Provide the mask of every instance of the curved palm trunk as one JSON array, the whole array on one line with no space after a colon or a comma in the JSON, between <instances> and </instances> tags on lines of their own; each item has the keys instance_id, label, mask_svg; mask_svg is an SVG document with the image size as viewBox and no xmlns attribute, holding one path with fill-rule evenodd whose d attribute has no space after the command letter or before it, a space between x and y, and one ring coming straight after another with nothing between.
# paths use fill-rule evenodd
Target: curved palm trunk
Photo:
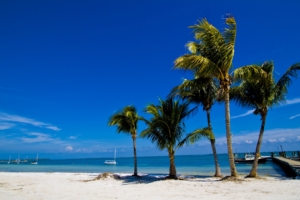
<instances>
[{"instance_id":1,"label":"curved palm trunk","mask_svg":"<svg viewBox=\"0 0 300 200\"><path fill-rule=\"evenodd\" d=\"M137 162L136 147L136 135L133 135L132 137L133 141L133 145L134 155L134 172L133 176L138 176L137 171Z\"/></svg>"},{"instance_id":2,"label":"curved palm trunk","mask_svg":"<svg viewBox=\"0 0 300 200\"><path fill-rule=\"evenodd\" d=\"M177 179L175 163L175 152L171 149L172 150L168 150L170 162L169 174L169 178L176 179Z\"/></svg>"},{"instance_id":3,"label":"curved palm trunk","mask_svg":"<svg viewBox=\"0 0 300 200\"><path fill-rule=\"evenodd\" d=\"M258 140L256 148L255 157L252 167L251 171L247 177L256 177L257 175L258 161L260 154L260 150L262 142L264 130L265 125L266 121L267 112L263 114L262 115L262 122L261 126Z\"/></svg>"},{"instance_id":4,"label":"curved palm trunk","mask_svg":"<svg viewBox=\"0 0 300 200\"><path fill-rule=\"evenodd\" d=\"M220 168L218 161L217 151L216 150L215 143L215 139L212 139L210 140L213 153L215 165L215 173L214 177L220 177L222 176ZM210 117L210 109L208 110L206 110L207 116L208 127L212 130L211 122Z\"/></svg>"},{"instance_id":5,"label":"curved palm trunk","mask_svg":"<svg viewBox=\"0 0 300 200\"><path fill-rule=\"evenodd\" d=\"M229 86L225 87L225 110L226 128L226 132L227 144L228 152L229 162L230 166L231 176L236 177L238 176L238 174L236 170L236 166L235 165L233 152L232 148L232 144L230 128L230 112L229 95L229 90L230 86L228 85Z\"/></svg>"},{"instance_id":6,"label":"curved palm trunk","mask_svg":"<svg viewBox=\"0 0 300 200\"><path fill-rule=\"evenodd\" d=\"M215 140L213 139L214 140L210 140L213 153L215 165L215 173L214 177L222 177L222 176L218 160L218 158L215 145Z\"/></svg>"}]
</instances>

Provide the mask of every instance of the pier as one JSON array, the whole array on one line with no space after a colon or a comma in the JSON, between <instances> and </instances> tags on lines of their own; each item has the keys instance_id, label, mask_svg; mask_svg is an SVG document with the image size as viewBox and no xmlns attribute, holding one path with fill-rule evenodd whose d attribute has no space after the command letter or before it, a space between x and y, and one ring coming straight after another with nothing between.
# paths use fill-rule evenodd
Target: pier
<instances>
[{"instance_id":1,"label":"pier","mask_svg":"<svg viewBox=\"0 0 300 200\"><path fill-rule=\"evenodd\" d=\"M287 158L281 157L273 157L272 160L277 164L282 167L282 168L287 175L287 176L292 177L300 176L300 161L295 160Z\"/></svg>"}]
</instances>

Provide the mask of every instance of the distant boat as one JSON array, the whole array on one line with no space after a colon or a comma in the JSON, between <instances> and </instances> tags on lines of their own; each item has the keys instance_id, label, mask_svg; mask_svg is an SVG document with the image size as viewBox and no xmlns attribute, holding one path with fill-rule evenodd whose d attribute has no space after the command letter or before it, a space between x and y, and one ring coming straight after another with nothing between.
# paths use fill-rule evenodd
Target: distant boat
<instances>
[{"instance_id":1,"label":"distant boat","mask_svg":"<svg viewBox=\"0 0 300 200\"><path fill-rule=\"evenodd\" d=\"M28 156L25 157L27 158L23 158L25 159L21 162L25 162L23 163L28 162Z\"/></svg>"},{"instance_id":2,"label":"distant boat","mask_svg":"<svg viewBox=\"0 0 300 200\"><path fill-rule=\"evenodd\" d=\"M18 159L16 159L16 163L19 164L20 162L20 156L18 154Z\"/></svg>"},{"instance_id":3,"label":"distant boat","mask_svg":"<svg viewBox=\"0 0 300 200\"><path fill-rule=\"evenodd\" d=\"M234 159L235 163L253 163L255 158L255 155L253 154L245 154L245 157L243 158L236 158ZM265 163L268 157L269 159L269 156L260 156L258 159L258 163Z\"/></svg>"},{"instance_id":4,"label":"distant boat","mask_svg":"<svg viewBox=\"0 0 300 200\"><path fill-rule=\"evenodd\" d=\"M11 159L11 155L9 158L8 164L10 164Z\"/></svg>"},{"instance_id":5,"label":"distant boat","mask_svg":"<svg viewBox=\"0 0 300 200\"><path fill-rule=\"evenodd\" d=\"M36 162L31 162L31 164L33 164L37 165L38 163L38 155L37 153Z\"/></svg>"},{"instance_id":6,"label":"distant boat","mask_svg":"<svg viewBox=\"0 0 300 200\"><path fill-rule=\"evenodd\" d=\"M114 156L114 160L105 160L105 162L103 163L110 165L116 165L117 164L116 159L116 147L115 149Z\"/></svg>"}]
</instances>

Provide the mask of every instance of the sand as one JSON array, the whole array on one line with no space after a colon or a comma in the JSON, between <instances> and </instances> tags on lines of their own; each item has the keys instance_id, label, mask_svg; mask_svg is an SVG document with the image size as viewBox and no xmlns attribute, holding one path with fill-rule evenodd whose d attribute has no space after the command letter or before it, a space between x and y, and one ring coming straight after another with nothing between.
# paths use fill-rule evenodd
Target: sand
<instances>
[{"instance_id":1,"label":"sand","mask_svg":"<svg viewBox=\"0 0 300 200\"><path fill-rule=\"evenodd\" d=\"M109 176L103 179L95 179L99 174L77 173L30 173L0 172L0 199L6 200L49 199L61 200L70 199L86 199L91 200L95 199L99 200L112 199L137 200L164 199L172 200L191 199L300 199L300 192L299 188L300 180L281 177L265 177L258 179L243 179L241 176L242 181L220 181L219 178L206 177L188 178L185 180L165 180L147 176L136 178L129 176L122 176L119 180Z\"/></svg>"}]
</instances>

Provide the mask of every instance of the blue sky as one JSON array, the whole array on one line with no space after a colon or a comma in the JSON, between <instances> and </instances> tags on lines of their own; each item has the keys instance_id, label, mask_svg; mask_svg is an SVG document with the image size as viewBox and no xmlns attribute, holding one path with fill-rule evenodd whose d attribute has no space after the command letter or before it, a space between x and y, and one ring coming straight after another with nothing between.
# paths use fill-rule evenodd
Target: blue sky
<instances>
[{"instance_id":1,"label":"blue sky","mask_svg":"<svg viewBox=\"0 0 300 200\"><path fill-rule=\"evenodd\" d=\"M250 64L260 64L267 60L274 60L277 79L291 65L300 61L299 53L300 37L300 2L295 0L285 1L272 0L255 1L195 1L172 0L164 1L139 1L135 0L123 1L119 0L105 1L88 0L84 1L73 0L67 1L10 0L0 2L0 115L0 158L6 158L10 155L17 157L17 155L35 157L36 153L45 158L102 157L113 156L113 150L116 146L118 156L132 156L132 140L128 135L116 133L116 128L107 126L108 118L117 111L130 104L135 105L142 116L150 117L142 112L147 103L158 103L158 97L165 98L172 88L181 83L183 78L190 77L188 73L172 70L174 59L188 52L184 45L189 41L193 41L192 30L187 27L196 24L198 19L205 18L220 30L225 27L224 16L227 12L233 14L237 22L237 36L233 69ZM286 150L299 150L300 136L300 95L299 90L300 80L294 80L289 90L286 104L269 110L262 151L276 151L280 145ZM241 108L231 102L231 126L233 137L233 147L239 152L254 152L261 121L259 116L254 116L249 109ZM213 129L217 138L217 149L219 153L226 153L224 104L213 106L212 117ZM155 146L145 139L137 139L137 156L166 155L166 152L159 152ZM177 154L203 154L212 153L208 142L204 140L193 145L182 148ZM187 132L206 125L205 113L200 109L198 113L186 121ZM145 124L139 123L139 132L145 128Z\"/></svg>"}]
</instances>

